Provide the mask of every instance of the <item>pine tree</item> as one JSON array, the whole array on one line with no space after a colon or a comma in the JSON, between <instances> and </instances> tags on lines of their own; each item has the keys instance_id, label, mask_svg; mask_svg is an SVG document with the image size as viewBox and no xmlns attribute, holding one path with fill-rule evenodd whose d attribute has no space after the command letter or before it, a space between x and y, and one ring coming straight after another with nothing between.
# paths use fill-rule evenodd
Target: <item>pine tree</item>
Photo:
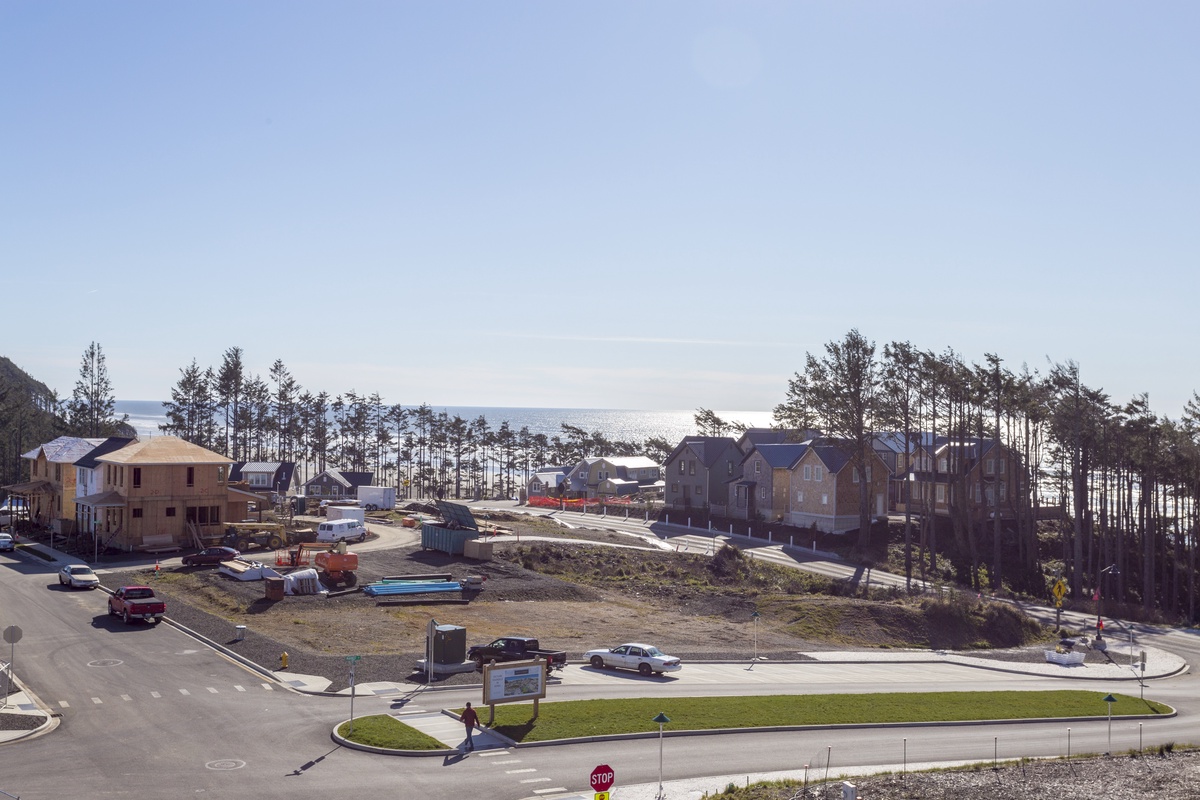
<instances>
[{"instance_id":1,"label":"pine tree","mask_svg":"<svg viewBox=\"0 0 1200 800\"><path fill-rule=\"evenodd\" d=\"M67 404L69 427L77 436L96 437L112 435L116 431L119 421L115 419L115 400L107 371L106 362L102 349L96 342L92 342L83 354L79 379L76 384L71 399Z\"/></svg>"}]
</instances>

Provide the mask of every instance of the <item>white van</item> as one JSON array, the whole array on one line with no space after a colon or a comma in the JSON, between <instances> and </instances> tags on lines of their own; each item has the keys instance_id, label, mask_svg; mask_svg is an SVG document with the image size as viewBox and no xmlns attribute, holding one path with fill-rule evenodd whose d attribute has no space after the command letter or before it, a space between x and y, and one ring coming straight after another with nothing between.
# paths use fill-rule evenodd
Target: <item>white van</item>
<instances>
[{"instance_id":1,"label":"white van","mask_svg":"<svg viewBox=\"0 0 1200 800\"><path fill-rule=\"evenodd\" d=\"M320 543L336 543L342 541L353 541L360 542L365 540L368 531L362 523L353 519L342 519L319 523L316 535L316 541Z\"/></svg>"}]
</instances>

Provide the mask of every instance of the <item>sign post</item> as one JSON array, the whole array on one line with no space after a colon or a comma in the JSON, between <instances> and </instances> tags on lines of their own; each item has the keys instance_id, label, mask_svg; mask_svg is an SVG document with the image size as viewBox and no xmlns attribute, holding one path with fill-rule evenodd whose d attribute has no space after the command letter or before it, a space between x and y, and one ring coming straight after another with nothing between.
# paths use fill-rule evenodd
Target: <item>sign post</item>
<instances>
[{"instance_id":1,"label":"sign post","mask_svg":"<svg viewBox=\"0 0 1200 800\"><path fill-rule=\"evenodd\" d=\"M349 678L350 700L350 716L348 734L353 734L354 716L355 678L355 671L356 663L361 659L361 655L351 655L344 658L350 664Z\"/></svg>"},{"instance_id":2,"label":"sign post","mask_svg":"<svg viewBox=\"0 0 1200 800\"><path fill-rule=\"evenodd\" d=\"M601 764L594 769L590 776L590 784L595 794L593 800L609 800L609 790L615 782L615 774L613 768L606 764Z\"/></svg>"},{"instance_id":3,"label":"sign post","mask_svg":"<svg viewBox=\"0 0 1200 800\"><path fill-rule=\"evenodd\" d=\"M20 627L13 625L4 629L3 634L3 638L5 642L10 643L10 661L6 672L5 691L3 707L8 707L7 699L11 690L12 679L15 657L15 643L22 638L23 632Z\"/></svg>"},{"instance_id":4,"label":"sign post","mask_svg":"<svg viewBox=\"0 0 1200 800\"><path fill-rule=\"evenodd\" d=\"M1061 628L1061 616L1062 602L1067 590L1067 583L1065 579L1060 577L1054 586L1052 592L1055 598L1056 614L1056 629Z\"/></svg>"}]
</instances>

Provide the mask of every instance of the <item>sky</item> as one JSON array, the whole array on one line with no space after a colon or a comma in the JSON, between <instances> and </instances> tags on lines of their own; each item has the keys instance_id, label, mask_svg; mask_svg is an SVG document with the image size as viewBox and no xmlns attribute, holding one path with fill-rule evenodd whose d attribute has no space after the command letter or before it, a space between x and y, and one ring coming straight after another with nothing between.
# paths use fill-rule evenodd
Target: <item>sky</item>
<instances>
[{"instance_id":1,"label":"sky","mask_svg":"<svg viewBox=\"0 0 1200 800\"><path fill-rule=\"evenodd\" d=\"M1156 413L1176 418L1200 382L1196 303L1200 200L1199 5L1193 2L774 2L221 2L5 2L0 17L0 354L68 397L89 342L101 344L118 400L164 399L189 363L217 367L226 348L242 347L249 370L265 377L278 358L309 391L372 393L398 404L649 409L769 409L784 399L788 377L854 327L881 348L893 340L977 362L995 352L1011 370L1076 360L1084 382L1121 402L1146 391Z\"/></svg>"}]
</instances>

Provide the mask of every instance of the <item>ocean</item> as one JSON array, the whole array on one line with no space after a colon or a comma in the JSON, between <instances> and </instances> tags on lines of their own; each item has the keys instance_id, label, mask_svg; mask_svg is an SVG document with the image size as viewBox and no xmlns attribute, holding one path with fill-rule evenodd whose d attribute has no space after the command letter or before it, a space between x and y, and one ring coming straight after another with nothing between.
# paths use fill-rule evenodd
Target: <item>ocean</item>
<instances>
[{"instance_id":1,"label":"ocean","mask_svg":"<svg viewBox=\"0 0 1200 800\"><path fill-rule=\"evenodd\" d=\"M494 430L506 420L515 432L526 426L533 433L541 433L547 436L562 435L561 424L566 423L583 429L589 433L600 432L609 440L641 442L651 437L660 437L674 444L686 436L695 434L694 410L657 411L604 409L431 406L435 413L445 412L452 417L456 415L470 421L483 416ZM161 401L116 401L115 408L117 415L128 414L130 423L140 435L160 434L159 425L166 422ZM769 427L773 418L770 411L714 411L720 418L731 423L737 422L752 427Z\"/></svg>"}]
</instances>

